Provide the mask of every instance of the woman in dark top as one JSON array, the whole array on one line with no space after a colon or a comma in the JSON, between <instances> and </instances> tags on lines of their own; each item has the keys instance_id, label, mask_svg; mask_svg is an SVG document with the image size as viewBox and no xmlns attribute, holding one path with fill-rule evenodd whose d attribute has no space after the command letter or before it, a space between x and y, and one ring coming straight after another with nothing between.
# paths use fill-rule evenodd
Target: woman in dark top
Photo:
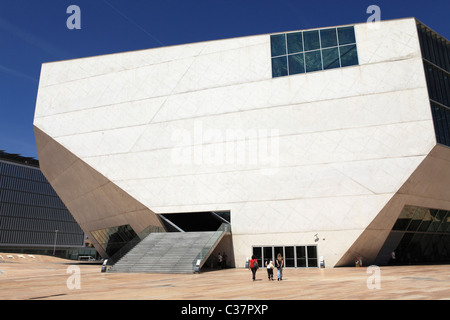
<instances>
[{"instance_id":1,"label":"woman in dark top","mask_svg":"<svg viewBox=\"0 0 450 320\"><path fill-rule=\"evenodd\" d=\"M284 266L284 262L282 257L280 253L279 252L277 256L276 263L277 273L278 281L282 280L282 271Z\"/></svg>"}]
</instances>

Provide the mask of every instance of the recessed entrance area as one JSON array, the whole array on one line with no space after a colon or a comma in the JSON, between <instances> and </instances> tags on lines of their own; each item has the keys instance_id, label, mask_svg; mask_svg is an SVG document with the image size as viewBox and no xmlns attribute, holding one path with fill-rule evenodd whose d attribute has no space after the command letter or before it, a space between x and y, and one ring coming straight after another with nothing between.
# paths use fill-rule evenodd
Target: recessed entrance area
<instances>
[{"instance_id":1,"label":"recessed entrance area","mask_svg":"<svg viewBox=\"0 0 450 320\"><path fill-rule=\"evenodd\" d=\"M230 211L210 211L206 212L197 212L179 213L161 214L159 215L167 231L172 232L188 232L211 231L216 231L220 227L222 223L230 223Z\"/></svg>"},{"instance_id":2,"label":"recessed entrance area","mask_svg":"<svg viewBox=\"0 0 450 320\"><path fill-rule=\"evenodd\" d=\"M254 254L257 258L259 266L264 266L266 261L267 262L271 260L275 262L276 258L279 252L284 259L285 267L290 268L305 268L318 267L317 249L317 245L297 245L295 246L253 246L252 248L253 256Z\"/></svg>"}]
</instances>

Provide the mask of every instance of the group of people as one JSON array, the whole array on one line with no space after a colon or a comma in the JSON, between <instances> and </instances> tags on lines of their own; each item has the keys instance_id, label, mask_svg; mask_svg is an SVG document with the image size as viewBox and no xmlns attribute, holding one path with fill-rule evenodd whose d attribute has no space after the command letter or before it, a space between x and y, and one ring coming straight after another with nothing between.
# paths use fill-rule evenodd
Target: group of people
<instances>
[{"instance_id":1,"label":"group of people","mask_svg":"<svg viewBox=\"0 0 450 320\"><path fill-rule=\"evenodd\" d=\"M275 265L271 260L265 262L265 266L267 270L268 280L274 280L273 277L273 271L276 267L277 271L277 280L280 281L282 280L282 272L284 265L284 261L280 253L278 253L277 258L275 261ZM254 282L256 279L256 272L259 268L257 258L254 254L249 262L249 268L252 272L252 278Z\"/></svg>"}]
</instances>

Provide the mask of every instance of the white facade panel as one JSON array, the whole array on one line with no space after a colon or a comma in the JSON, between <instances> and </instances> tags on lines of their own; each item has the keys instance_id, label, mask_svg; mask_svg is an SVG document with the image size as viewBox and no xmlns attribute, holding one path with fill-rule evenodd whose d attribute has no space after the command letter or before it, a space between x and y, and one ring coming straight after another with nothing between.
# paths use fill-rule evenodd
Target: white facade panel
<instances>
[{"instance_id":1,"label":"white facade panel","mask_svg":"<svg viewBox=\"0 0 450 320\"><path fill-rule=\"evenodd\" d=\"M135 199L155 213L230 210L236 266L242 266L253 245L287 245L314 244L314 234L323 234L325 239L317 243L319 254L326 257L329 266L334 265L417 167L436 144L415 20L382 21L378 30L361 23L355 26L359 62L356 66L276 78L271 77L270 35L255 36L154 49L47 64L43 67L34 125Z\"/></svg>"}]
</instances>

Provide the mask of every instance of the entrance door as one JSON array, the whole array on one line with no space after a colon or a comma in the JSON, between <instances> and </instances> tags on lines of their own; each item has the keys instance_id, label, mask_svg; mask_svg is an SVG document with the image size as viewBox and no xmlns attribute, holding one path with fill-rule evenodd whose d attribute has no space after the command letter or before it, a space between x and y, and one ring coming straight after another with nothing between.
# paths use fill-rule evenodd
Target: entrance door
<instances>
[{"instance_id":1,"label":"entrance door","mask_svg":"<svg viewBox=\"0 0 450 320\"><path fill-rule=\"evenodd\" d=\"M275 263L278 253L280 253L284 260L285 267L292 268L318 267L317 250L317 245L300 245L298 246L253 246L252 251L257 258L260 266L265 266L265 262L267 262L271 260Z\"/></svg>"},{"instance_id":2,"label":"entrance door","mask_svg":"<svg viewBox=\"0 0 450 320\"><path fill-rule=\"evenodd\" d=\"M304 246L297 246L296 249L296 265L298 268L302 268L307 267L306 252L306 247Z\"/></svg>"},{"instance_id":3,"label":"entrance door","mask_svg":"<svg viewBox=\"0 0 450 320\"><path fill-rule=\"evenodd\" d=\"M307 246L307 255L308 267L316 267L318 266L317 255L317 247L315 246Z\"/></svg>"},{"instance_id":4,"label":"entrance door","mask_svg":"<svg viewBox=\"0 0 450 320\"><path fill-rule=\"evenodd\" d=\"M263 259L264 263L267 262L274 261L273 254L273 247L263 247ZM265 267L265 264L264 265Z\"/></svg>"},{"instance_id":5,"label":"entrance door","mask_svg":"<svg viewBox=\"0 0 450 320\"><path fill-rule=\"evenodd\" d=\"M295 266L295 259L294 250L294 246L288 246L286 247L285 248L285 257L284 259L285 267L290 267L294 268Z\"/></svg>"}]
</instances>

